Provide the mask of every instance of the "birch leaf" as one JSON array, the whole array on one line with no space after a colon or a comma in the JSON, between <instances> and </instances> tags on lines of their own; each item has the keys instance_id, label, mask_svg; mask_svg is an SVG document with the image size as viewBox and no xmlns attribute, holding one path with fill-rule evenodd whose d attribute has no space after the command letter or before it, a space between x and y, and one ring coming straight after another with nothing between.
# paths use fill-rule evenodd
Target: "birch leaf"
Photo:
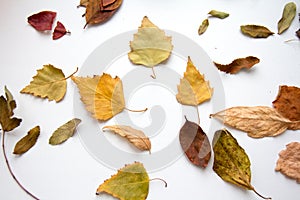
<instances>
[{"instance_id":1,"label":"birch leaf","mask_svg":"<svg viewBox=\"0 0 300 200\"><path fill-rule=\"evenodd\" d=\"M270 37L268 36L275 34L272 32L267 28L263 26L257 25L243 25L239 28L241 28L242 33L251 37L256 38L265 38Z\"/></svg>"},{"instance_id":2,"label":"birch leaf","mask_svg":"<svg viewBox=\"0 0 300 200\"><path fill-rule=\"evenodd\" d=\"M74 135L76 127L78 126L81 121L80 119L76 118L74 118L58 128L57 131L56 129L52 135L49 140L49 144L53 145L57 145L62 143L64 142Z\"/></svg>"},{"instance_id":3,"label":"birch leaf","mask_svg":"<svg viewBox=\"0 0 300 200\"><path fill-rule=\"evenodd\" d=\"M222 19L226 18L230 15L228 13L220 11L215 10L211 10L208 14L209 14L214 17L216 17Z\"/></svg>"},{"instance_id":4,"label":"birch leaf","mask_svg":"<svg viewBox=\"0 0 300 200\"><path fill-rule=\"evenodd\" d=\"M235 60L230 63L225 65L214 62L215 66L221 71L232 74L234 74L238 73L241 69L246 68L244 69L249 69L256 64L260 62L260 61L257 57L251 56L247 56L249 57L235 59Z\"/></svg>"},{"instance_id":5,"label":"birch leaf","mask_svg":"<svg viewBox=\"0 0 300 200\"><path fill-rule=\"evenodd\" d=\"M114 175L99 186L96 192L97 196L98 195L103 192L107 193L121 200L144 200L147 198L149 191L149 177L142 163L136 162L126 166L118 170L117 174Z\"/></svg>"},{"instance_id":6,"label":"birch leaf","mask_svg":"<svg viewBox=\"0 0 300 200\"><path fill-rule=\"evenodd\" d=\"M40 134L40 128L41 127L37 126L33 128L28 132L28 134L18 141L15 146L14 149L13 153L18 155L22 154L26 152L34 146L37 141L38 138Z\"/></svg>"},{"instance_id":7,"label":"birch leaf","mask_svg":"<svg viewBox=\"0 0 300 200\"><path fill-rule=\"evenodd\" d=\"M151 143L148 137L141 131L133 128L129 126L121 125L114 125L110 126L104 126L101 130L108 129L127 139L130 142L137 148L142 151L150 151L151 149Z\"/></svg>"},{"instance_id":8,"label":"birch leaf","mask_svg":"<svg viewBox=\"0 0 300 200\"><path fill-rule=\"evenodd\" d=\"M149 20L147 16L145 16L142 21L142 23L134 37L133 41L130 41L130 46L131 50L128 54L129 59L132 63L142 65L146 67L151 67L151 68L168 59L170 55L173 48L171 41L171 37L165 35L165 32L160 29L154 24Z\"/></svg>"},{"instance_id":9,"label":"birch leaf","mask_svg":"<svg viewBox=\"0 0 300 200\"><path fill-rule=\"evenodd\" d=\"M228 182L245 189L254 191L258 195L264 199L272 199L270 198L264 197L258 193L251 184L251 170L250 168L251 164L248 156L245 151L238 143L236 139L232 136L230 132L225 129L224 130L220 130L215 133L213 140L213 144L214 158L213 169L219 177L223 179L224 181Z\"/></svg>"},{"instance_id":10,"label":"birch leaf","mask_svg":"<svg viewBox=\"0 0 300 200\"><path fill-rule=\"evenodd\" d=\"M258 138L270 136L276 136L282 133L288 129L300 129L300 124L298 120L293 122L279 114L274 108L263 106L250 107L240 106L237 107L232 107L214 114L211 114L210 117L213 117L223 122L224 124L246 132L247 132L248 136L255 138Z\"/></svg>"},{"instance_id":11,"label":"birch leaf","mask_svg":"<svg viewBox=\"0 0 300 200\"><path fill-rule=\"evenodd\" d=\"M186 70L182 79L180 79L180 83L177 87L178 91L178 93L176 96L178 102L185 105L191 105L195 106L200 104L210 99L212 95L213 90L210 86L208 81L206 81L204 75L200 74L200 73L194 65L191 60L189 56L188 59Z\"/></svg>"},{"instance_id":12,"label":"birch leaf","mask_svg":"<svg viewBox=\"0 0 300 200\"><path fill-rule=\"evenodd\" d=\"M292 142L287 145L286 144L286 149L281 151L279 154L279 158L277 161L275 170L280 172L290 178L295 179L300 185L300 143L298 142Z\"/></svg>"},{"instance_id":13,"label":"birch leaf","mask_svg":"<svg viewBox=\"0 0 300 200\"><path fill-rule=\"evenodd\" d=\"M285 5L282 15L282 18L279 20L278 25L278 34L282 34L283 32L289 28L292 22L295 17L296 13L296 4L294 2L290 2Z\"/></svg>"},{"instance_id":14,"label":"birch leaf","mask_svg":"<svg viewBox=\"0 0 300 200\"><path fill-rule=\"evenodd\" d=\"M209 20L208 19L204 19L198 29L198 34L201 35L206 31L209 25Z\"/></svg>"}]
</instances>

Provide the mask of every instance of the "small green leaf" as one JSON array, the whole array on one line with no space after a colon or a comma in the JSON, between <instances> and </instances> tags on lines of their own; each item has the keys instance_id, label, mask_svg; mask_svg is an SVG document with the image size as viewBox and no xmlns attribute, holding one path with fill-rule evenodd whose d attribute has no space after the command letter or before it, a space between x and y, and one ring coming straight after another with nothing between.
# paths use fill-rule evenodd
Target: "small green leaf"
<instances>
[{"instance_id":1,"label":"small green leaf","mask_svg":"<svg viewBox=\"0 0 300 200\"><path fill-rule=\"evenodd\" d=\"M282 17L278 23L278 34L280 34L282 33L289 28L292 22L295 17L296 13L296 4L292 2L290 2L286 4L283 11Z\"/></svg>"},{"instance_id":2,"label":"small green leaf","mask_svg":"<svg viewBox=\"0 0 300 200\"><path fill-rule=\"evenodd\" d=\"M216 17L222 19L223 19L229 16L229 14L224 12L215 10L211 10L208 14L209 14L214 17Z\"/></svg>"},{"instance_id":3,"label":"small green leaf","mask_svg":"<svg viewBox=\"0 0 300 200\"><path fill-rule=\"evenodd\" d=\"M34 146L40 134L40 127L38 126L36 126L29 131L27 135L20 139L16 144L14 148L13 154L18 154L18 155L22 154L26 152Z\"/></svg>"},{"instance_id":4,"label":"small green leaf","mask_svg":"<svg viewBox=\"0 0 300 200\"><path fill-rule=\"evenodd\" d=\"M239 28L241 28L242 33L251 37L256 38L267 38L269 36L275 34L272 32L267 28L263 26L257 25L243 25Z\"/></svg>"},{"instance_id":5,"label":"small green leaf","mask_svg":"<svg viewBox=\"0 0 300 200\"><path fill-rule=\"evenodd\" d=\"M198 34L200 35L204 33L207 29L209 25L209 23L208 19L204 19L206 20L203 20L201 25L200 26L198 30Z\"/></svg>"},{"instance_id":6,"label":"small green leaf","mask_svg":"<svg viewBox=\"0 0 300 200\"><path fill-rule=\"evenodd\" d=\"M49 140L49 144L53 145L57 145L62 143L66 141L68 139L73 136L76 128L81 121L80 119L74 118L58 128L52 135Z\"/></svg>"}]
</instances>

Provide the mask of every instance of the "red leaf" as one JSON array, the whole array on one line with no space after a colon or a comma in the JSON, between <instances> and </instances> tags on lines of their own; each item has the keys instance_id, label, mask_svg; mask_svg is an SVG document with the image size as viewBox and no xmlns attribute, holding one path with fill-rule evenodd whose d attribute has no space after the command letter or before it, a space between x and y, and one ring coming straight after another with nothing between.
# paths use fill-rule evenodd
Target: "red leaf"
<instances>
[{"instance_id":1,"label":"red leaf","mask_svg":"<svg viewBox=\"0 0 300 200\"><path fill-rule=\"evenodd\" d=\"M67 31L62 23L58 21L53 33L53 40L55 40L60 38L66 34L66 33L70 33L71 32Z\"/></svg>"},{"instance_id":2,"label":"red leaf","mask_svg":"<svg viewBox=\"0 0 300 200\"><path fill-rule=\"evenodd\" d=\"M52 29L52 25L54 20L56 16L56 12L48 11L43 11L36 14L34 14L28 17L28 23L36 29L36 30L41 31L50 30Z\"/></svg>"}]
</instances>

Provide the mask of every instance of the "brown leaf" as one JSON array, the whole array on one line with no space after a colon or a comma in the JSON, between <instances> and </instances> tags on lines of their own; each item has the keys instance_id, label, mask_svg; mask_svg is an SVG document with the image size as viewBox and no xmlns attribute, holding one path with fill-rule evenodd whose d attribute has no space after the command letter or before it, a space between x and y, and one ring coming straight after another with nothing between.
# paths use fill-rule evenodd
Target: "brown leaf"
<instances>
[{"instance_id":1,"label":"brown leaf","mask_svg":"<svg viewBox=\"0 0 300 200\"><path fill-rule=\"evenodd\" d=\"M296 30L296 35L300 40L300 30L299 28L297 32Z\"/></svg>"},{"instance_id":2,"label":"brown leaf","mask_svg":"<svg viewBox=\"0 0 300 200\"><path fill-rule=\"evenodd\" d=\"M239 106L237 107L233 107L219 112L215 114L211 114L210 117L213 117L223 122L224 124L246 132L247 132L249 137L259 138L269 136L276 136L282 133L288 129L300 129L300 125L299 121L292 122L288 119L284 117L273 108L264 106L249 107L243 106Z\"/></svg>"},{"instance_id":3,"label":"brown leaf","mask_svg":"<svg viewBox=\"0 0 300 200\"><path fill-rule=\"evenodd\" d=\"M106 6L103 6L102 10L105 11L110 11L118 9L121 5L123 0L115 0L113 3Z\"/></svg>"},{"instance_id":4,"label":"brown leaf","mask_svg":"<svg viewBox=\"0 0 300 200\"><path fill-rule=\"evenodd\" d=\"M257 25L243 25L239 28L241 28L242 33L254 38L267 38L269 36L275 34L272 32L267 28L263 26Z\"/></svg>"},{"instance_id":5,"label":"brown leaf","mask_svg":"<svg viewBox=\"0 0 300 200\"><path fill-rule=\"evenodd\" d=\"M69 31L67 31L65 27L62 23L58 21L53 33L52 39L55 40L60 38L64 36L66 34L71 32Z\"/></svg>"},{"instance_id":6,"label":"brown leaf","mask_svg":"<svg viewBox=\"0 0 300 200\"><path fill-rule=\"evenodd\" d=\"M13 153L18 155L22 154L26 152L32 147L34 146L40 134L40 128L41 127L37 126L33 128L28 132L28 134L18 141L15 146L14 149Z\"/></svg>"},{"instance_id":7,"label":"brown leaf","mask_svg":"<svg viewBox=\"0 0 300 200\"><path fill-rule=\"evenodd\" d=\"M211 147L208 138L202 129L199 125L193 122L187 120L187 118L186 117L186 121L180 131L179 138L179 139L181 146L189 160L195 165L198 166L205 168L207 166L211 156Z\"/></svg>"},{"instance_id":8,"label":"brown leaf","mask_svg":"<svg viewBox=\"0 0 300 200\"><path fill-rule=\"evenodd\" d=\"M208 19L204 19L198 29L198 34L201 35L206 31L209 25L209 20Z\"/></svg>"},{"instance_id":9,"label":"brown leaf","mask_svg":"<svg viewBox=\"0 0 300 200\"><path fill-rule=\"evenodd\" d=\"M296 14L296 4L294 2L290 2L285 5L282 15L282 17L278 23L278 34L281 34L289 28Z\"/></svg>"},{"instance_id":10,"label":"brown leaf","mask_svg":"<svg viewBox=\"0 0 300 200\"><path fill-rule=\"evenodd\" d=\"M300 143L298 142L292 142L287 145L286 146L286 150L282 150L279 154L279 158L277 161L276 167L275 170L278 171L287 176L290 178L294 179L298 182L296 183L300 183Z\"/></svg>"},{"instance_id":11,"label":"brown leaf","mask_svg":"<svg viewBox=\"0 0 300 200\"><path fill-rule=\"evenodd\" d=\"M260 62L260 61L257 57L251 56L247 56L249 57L241 58L236 59L229 64L225 65L221 64L219 64L215 62L214 63L219 70L227 73L234 74L238 73L240 70L244 68L249 69L256 64Z\"/></svg>"},{"instance_id":12,"label":"brown leaf","mask_svg":"<svg viewBox=\"0 0 300 200\"><path fill-rule=\"evenodd\" d=\"M113 3L117 1L115 0L102 0L101 3L103 7L113 4Z\"/></svg>"}]
</instances>

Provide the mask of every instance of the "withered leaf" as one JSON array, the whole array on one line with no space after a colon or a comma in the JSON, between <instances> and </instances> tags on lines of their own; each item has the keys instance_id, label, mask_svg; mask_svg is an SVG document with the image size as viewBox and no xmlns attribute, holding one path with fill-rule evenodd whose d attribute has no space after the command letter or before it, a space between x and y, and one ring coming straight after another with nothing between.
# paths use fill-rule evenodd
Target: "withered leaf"
<instances>
[{"instance_id":1,"label":"withered leaf","mask_svg":"<svg viewBox=\"0 0 300 200\"><path fill-rule=\"evenodd\" d=\"M294 2L290 2L286 4L283 11L282 16L278 23L278 34L282 34L283 32L289 28L292 22L295 17L296 13L296 4Z\"/></svg>"},{"instance_id":2,"label":"withered leaf","mask_svg":"<svg viewBox=\"0 0 300 200\"><path fill-rule=\"evenodd\" d=\"M300 129L300 125L299 121L291 121L284 117L273 108L265 106L245 107L247 106L237 106L239 107L234 107L226 109L215 114L211 114L210 117L213 117L223 122L224 124L246 132L247 132L248 136L255 138L258 138L270 136L276 136L282 133L288 129Z\"/></svg>"},{"instance_id":3,"label":"withered leaf","mask_svg":"<svg viewBox=\"0 0 300 200\"><path fill-rule=\"evenodd\" d=\"M22 154L26 152L34 146L37 141L38 138L40 134L40 128L41 127L37 126L33 128L28 132L28 134L18 141L15 146L14 149L13 153L18 155Z\"/></svg>"},{"instance_id":4,"label":"withered leaf","mask_svg":"<svg viewBox=\"0 0 300 200\"><path fill-rule=\"evenodd\" d=\"M95 193L98 195L103 192L107 193L121 200L144 200L147 198L149 191L149 177L147 172L142 163L137 162L128 165L118 170L117 174L113 175L110 179L105 180L105 182L100 185Z\"/></svg>"},{"instance_id":5,"label":"withered leaf","mask_svg":"<svg viewBox=\"0 0 300 200\"><path fill-rule=\"evenodd\" d=\"M257 25L243 25L239 28L241 28L242 33L251 37L256 38L265 38L270 37L268 36L275 34L272 32L267 28L263 26Z\"/></svg>"},{"instance_id":6,"label":"withered leaf","mask_svg":"<svg viewBox=\"0 0 300 200\"><path fill-rule=\"evenodd\" d=\"M141 131L133 128L129 126L121 125L113 125L109 126L105 126L101 129L103 130L108 129L127 139L130 142L137 148L142 151L149 151L150 153L151 147L151 143L148 137Z\"/></svg>"},{"instance_id":7,"label":"withered leaf","mask_svg":"<svg viewBox=\"0 0 300 200\"><path fill-rule=\"evenodd\" d=\"M115 0L113 3L106 6L103 6L102 10L105 11L110 11L118 9L121 5L123 1L124 0Z\"/></svg>"},{"instance_id":8,"label":"withered leaf","mask_svg":"<svg viewBox=\"0 0 300 200\"><path fill-rule=\"evenodd\" d=\"M6 99L4 96L0 96L0 119L1 129L6 132L10 131L14 129L19 126L22 120L23 119L21 119L14 117L13 118L14 113L13 111L16 107L16 103L11 93L7 88L5 85L5 93Z\"/></svg>"},{"instance_id":9,"label":"withered leaf","mask_svg":"<svg viewBox=\"0 0 300 200\"><path fill-rule=\"evenodd\" d=\"M208 14L209 14L214 17L216 17L222 19L226 18L230 15L228 13L220 11L215 10L211 10Z\"/></svg>"},{"instance_id":10,"label":"withered leaf","mask_svg":"<svg viewBox=\"0 0 300 200\"><path fill-rule=\"evenodd\" d=\"M225 65L214 62L215 66L221 71L232 74L236 74L237 73L242 69L244 68L249 69L256 64L260 62L260 61L257 57L251 56L247 56L249 57L235 59L235 60L230 63Z\"/></svg>"},{"instance_id":11,"label":"withered leaf","mask_svg":"<svg viewBox=\"0 0 300 200\"><path fill-rule=\"evenodd\" d=\"M287 118L292 121L299 121L300 119L300 88L293 86L289 86L283 85L279 87L279 91L277 96L275 100L272 102L275 109L283 116Z\"/></svg>"},{"instance_id":12,"label":"withered leaf","mask_svg":"<svg viewBox=\"0 0 300 200\"><path fill-rule=\"evenodd\" d=\"M211 148L209 140L207 136L200 126L194 122L188 121L186 117L185 116L186 121L185 123L180 130L179 139L181 146L185 153L185 154L190 161L195 165L204 168L207 166L211 156Z\"/></svg>"},{"instance_id":13,"label":"withered leaf","mask_svg":"<svg viewBox=\"0 0 300 200\"><path fill-rule=\"evenodd\" d=\"M280 172L290 178L295 179L300 185L300 143L298 142L292 142L287 145L286 144L286 149L281 151L279 154L279 158L277 161L276 167L275 170Z\"/></svg>"},{"instance_id":14,"label":"withered leaf","mask_svg":"<svg viewBox=\"0 0 300 200\"><path fill-rule=\"evenodd\" d=\"M184 72L184 76L181 80L180 78L180 83L177 87L178 91L178 93L176 96L177 101L182 104L187 105L193 105L195 106L200 104L207 100L211 99L212 94L213 90L210 86L208 81L206 81L204 75L202 75L194 65L189 56L188 58L186 72Z\"/></svg>"},{"instance_id":15,"label":"withered leaf","mask_svg":"<svg viewBox=\"0 0 300 200\"><path fill-rule=\"evenodd\" d=\"M300 40L300 28L297 32L296 30L296 35Z\"/></svg>"},{"instance_id":16,"label":"withered leaf","mask_svg":"<svg viewBox=\"0 0 300 200\"><path fill-rule=\"evenodd\" d=\"M59 39L60 38L64 36L65 34L70 33L70 32L66 30L65 26L60 22L58 21L53 33L53 37L52 35L53 40Z\"/></svg>"},{"instance_id":17,"label":"withered leaf","mask_svg":"<svg viewBox=\"0 0 300 200\"><path fill-rule=\"evenodd\" d=\"M41 11L41 12L34 14L28 17L28 23L36 29L36 30L41 31L52 30L52 28L53 22L56 16L56 12L50 11Z\"/></svg>"},{"instance_id":18,"label":"withered leaf","mask_svg":"<svg viewBox=\"0 0 300 200\"><path fill-rule=\"evenodd\" d=\"M102 0L101 3L103 7L105 7L114 3L115 2L117 1L115 0Z\"/></svg>"},{"instance_id":19,"label":"withered leaf","mask_svg":"<svg viewBox=\"0 0 300 200\"><path fill-rule=\"evenodd\" d=\"M213 169L219 177L223 179L224 181L228 182L245 189L254 191L258 195L264 199L272 199L270 198L264 197L257 192L251 184L251 170L250 168L251 164L249 158L244 149L240 146L235 138L231 134L228 130L224 129L225 130L220 130L216 131L213 140L213 144L214 158Z\"/></svg>"},{"instance_id":20,"label":"withered leaf","mask_svg":"<svg viewBox=\"0 0 300 200\"><path fill-rule=\"evenodd\" d=\"M49 139L49 144L53 145L57 145L62 143L64 142L74 135L76 129L79 124L80 124L81 120L77 118L75 118L60 126L58 129L57 128Z\"/></svg>"},{"instance_id":21,"label":"withered leaf","mask_svg":"<svg viewBox=\"0 0 300 200\"><path fill-rule=\"evenodd\" d=\"M201 35L206 31L209 25L209 20L208 19L204 19L198 29L198 34Z\"/></svg>"}]
</instances>

